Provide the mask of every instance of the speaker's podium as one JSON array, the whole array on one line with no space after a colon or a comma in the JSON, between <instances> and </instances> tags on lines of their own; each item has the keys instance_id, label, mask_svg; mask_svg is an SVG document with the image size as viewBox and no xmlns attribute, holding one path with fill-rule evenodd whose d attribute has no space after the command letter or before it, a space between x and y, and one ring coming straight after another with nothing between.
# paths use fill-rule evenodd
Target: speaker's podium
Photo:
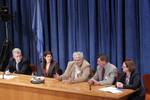
<instances>
[{"instance_id":1,"label":"speaker's podium","mask_svg":"<svg viewBox=\"0 0 150 100\"><path fill-rule=\"evenodd\" d=\"M131 95L134 91L135 90L125 89L124 89L122 93L115 93L117 94L106 92L105 92L98 90L104 86L92 86L90 90L87 82L80 83L74 84L66 84L61 82L54 79L49 78L45 78L45 83L43 84L32 84L31 81L31 76L17 74L13 74L15 77L8 79L4 79L0 78L0 100L126 100L130 94Z\"/></svg>"}]
</instances>

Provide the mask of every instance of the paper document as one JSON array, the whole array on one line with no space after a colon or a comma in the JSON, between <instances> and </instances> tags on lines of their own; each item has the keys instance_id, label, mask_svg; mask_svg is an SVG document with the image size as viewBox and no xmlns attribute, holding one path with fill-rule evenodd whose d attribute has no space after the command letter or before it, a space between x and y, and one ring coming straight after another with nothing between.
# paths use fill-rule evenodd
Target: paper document
<instances>
[{"instance_id":1,"label":"paper document","mask_svg":"<svg viewBox=\"0 0 150 100\"><path fill-rule=\"evenodd\" d=\"M6 79L12 79L18 76L10 75L3 75L5 76L1 75L0 74L0 79L3 79L1 78Z\"/></svg>"},{"instance_id":2,"label":"paper document","mask_svg":"<svg viewBox=\"0 0 150 100\"><path fill-rule=\"evenodd\" d=\"M124 91L121 89L119 89L115 87L110 87L112 86L109 87L101 88L98 90L103 91L113 93L122 93Z\"/></svg>"}]
</instances>

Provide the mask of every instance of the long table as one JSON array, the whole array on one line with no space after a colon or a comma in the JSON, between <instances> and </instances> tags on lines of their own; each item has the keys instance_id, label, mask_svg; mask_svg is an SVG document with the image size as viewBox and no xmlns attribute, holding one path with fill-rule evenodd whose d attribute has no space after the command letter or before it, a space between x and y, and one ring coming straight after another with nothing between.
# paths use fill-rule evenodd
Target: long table
<instances>
[{"instance_id":1,"label":"long table","mask_svg":"<svg viewBox=\"0 0 150 100\"><path fill-rule=\"evenodd\" d=\"M124 88L123 93L114 94L112 93L104 92L97 89L101 88L105 86L92 86L90 90L87 82L78 83L74 84L66 84L54 79L50 78L45 78L45 83L43 84L32 84L30 81L32 77L27 75L13 74L14 75L18 76L12 79L0 79L0 100L126 100L130 94L131 95L134 91L135 90L125 89Z\"/></svg>"}]
</instances>

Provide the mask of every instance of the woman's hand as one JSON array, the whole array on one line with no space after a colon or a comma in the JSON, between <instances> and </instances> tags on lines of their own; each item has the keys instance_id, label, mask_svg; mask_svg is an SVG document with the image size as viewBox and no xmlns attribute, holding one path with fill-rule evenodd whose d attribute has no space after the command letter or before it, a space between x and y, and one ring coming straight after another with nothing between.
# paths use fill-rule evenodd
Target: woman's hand
<instances>
[{"instance_id":1,"label":"woman's hand","mask_svg":"<svg viewBox=\"0 0 150 100\"><path fill-rule=\"evenodd\" d=\"M123 83L121 82L117 82L116 84L117 88L123 88Z\"/></svg>"}]
</instances>

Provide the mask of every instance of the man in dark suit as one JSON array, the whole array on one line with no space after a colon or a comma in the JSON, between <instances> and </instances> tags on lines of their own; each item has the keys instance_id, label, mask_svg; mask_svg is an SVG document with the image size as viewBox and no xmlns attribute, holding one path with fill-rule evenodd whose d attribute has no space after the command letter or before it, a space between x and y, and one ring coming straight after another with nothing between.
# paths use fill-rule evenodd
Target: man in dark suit
<instances>
[{"instance_id":1,"label":"man in dark suit","mask_svg":"<svg viewBox=\"0 0 150 100\"><path fill-rule=\"evenodd\" d=\"M24 58L23 57L20 49L18 48L14 48L12 51L12 53L13 57L11 58L10 59L6 69L6 73L5 71L6 74L10 72L13 73L14 72L18 74L27 74L28 75L32 73L31 68L29 66L29 62Z\"/></svg>"}]
</instances>

